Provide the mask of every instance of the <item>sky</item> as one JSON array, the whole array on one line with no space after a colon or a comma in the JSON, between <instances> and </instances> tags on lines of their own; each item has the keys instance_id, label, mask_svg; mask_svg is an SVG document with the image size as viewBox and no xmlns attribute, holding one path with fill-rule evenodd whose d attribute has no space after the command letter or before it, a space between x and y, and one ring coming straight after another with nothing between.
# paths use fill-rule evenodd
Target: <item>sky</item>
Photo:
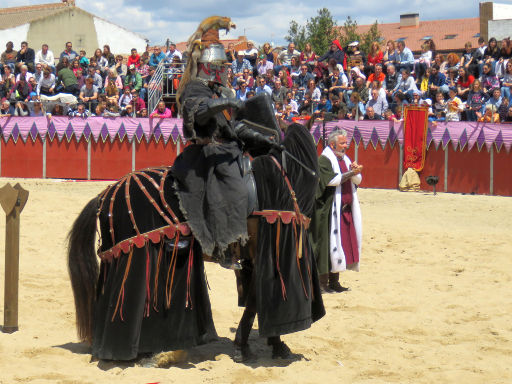
<instances>
[{"instance_id":1,"label":"sky","mask_svg":"<svg viewBox=\"0 0 512 384\"><path fill-rule=\"evenodd\" d=\"M89 12L142 35L149 40L150 45L163 45L168 38L172 42L186 41L203 19L212 15L229 16L236 25L236 29L230 31L226 38L235 38L244 34L258 45L271 41L276 45L284 45L290 22L294 20L303 26L309 18L316 16L319 9L328 8L338 24L342 26L348 15L360 25L370 24L376 21L386 23L399 22L399 15L407 13L419 13L420 20L428 20L478 17L478 0L371 0L347 1L333 0L323 1L281 0L277 1L263 0L255 1L225 0L187 0L183 1L149 0L76 0L76 5ZM1 7L9 7L49 3L57 0L2 0ZM511 3L507 0L501 0L500 3Z\"/></svg>"}]
</instances>

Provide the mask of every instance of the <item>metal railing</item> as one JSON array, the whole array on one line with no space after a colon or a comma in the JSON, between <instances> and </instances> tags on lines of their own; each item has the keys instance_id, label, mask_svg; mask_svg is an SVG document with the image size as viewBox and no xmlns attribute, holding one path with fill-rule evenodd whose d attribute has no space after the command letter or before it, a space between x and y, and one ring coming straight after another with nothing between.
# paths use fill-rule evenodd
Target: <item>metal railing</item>
<instances>
[{"instance_id":1,"label":"metal railing","mask_svg":"<svg viewBox=\"0 0 512 384\"><path fill-rule=\"evenodd\" d=\"M165 65L164 61L162 60L157 67L154 74L151 79L148 85L148 112L151 113L156 107L159 101L161 100L163 92L163 81Z\"/></svg>"}]
</instances>

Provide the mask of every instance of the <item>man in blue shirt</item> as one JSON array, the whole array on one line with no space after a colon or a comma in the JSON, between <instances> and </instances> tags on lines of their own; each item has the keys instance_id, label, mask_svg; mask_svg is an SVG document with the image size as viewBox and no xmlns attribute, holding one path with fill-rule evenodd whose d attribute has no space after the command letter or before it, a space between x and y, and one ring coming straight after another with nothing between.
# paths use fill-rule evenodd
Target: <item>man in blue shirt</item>
<instances>
[{"instance_id":1,"label":"man in blue shirt","mask_svg":"<svg viewBox=\"0 0 512 384\"><path fill-rule=\"evenodd\" d=\"M403 69L407 69L412 72L414 64L414 56L411 50L405 46L405 42L404 41L400 41L397 43L398 57L397 71L401 71Z\"/></svg>"},{"instance_id":2,"label":"man in blue shirt","mask_svg":"<svg viewBox=\"0 0 512 384\"><path fill-rule=\"evenodd\" d=\"M149 65L150 66L157 67L160 62L166 58L166 55L164 54L159 46L157 46L156 48L155 46L154 53L150 56Z\"/></svg>"},{"instance_id":3,"label":"man in blue shirt","mask_svg":"<svg viewBox=\"0 0 512 384\"><path fill-rule=\"evenodd\" d=\"M266 92L270 95L268 96L272 96L272 89L266 84L266 80L263 76L259 76L257 81L258 85L255 90L255 93L258 94L262 92Z\"/></svg>"},{"instance_id":4,"label":"man in blue shirt","mask_svg":"<svg viewBox=\"0 0 512 384\"><path fill-rule=\"evenodd\" d=\"M442 92L445 96L448 92L449 88L446 82L446 76L438 70L441 68L435 63L431 68L431 73L428 80L428 94L430 99L435 100L435 94L438 92Z\"/></svg>"}]
</instances>

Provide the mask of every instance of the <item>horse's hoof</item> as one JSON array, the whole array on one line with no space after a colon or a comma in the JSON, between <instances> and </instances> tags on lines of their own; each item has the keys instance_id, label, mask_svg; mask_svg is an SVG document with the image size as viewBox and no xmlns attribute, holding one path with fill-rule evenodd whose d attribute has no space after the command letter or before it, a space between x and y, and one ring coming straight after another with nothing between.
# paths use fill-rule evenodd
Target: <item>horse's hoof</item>
<instances>
[{"instance_id":1,"label":"horse's hoof","mask_svg":"<svg viewBox=\"0 0 512 384\"><path fill-rule=\"evenodd\" d=\"M253 353L248 345L241 346L235 345L235 349L233 357L233 360L238 363L243 363L250 362L256 360L257 356Z\"/></svg>"},{"instance_id":2,"label":"horse's hoof","mask_svg":"<svg viewBox=\"0 0 512 384\"><path fill-rule=\"evenodd\" d=\"M278 343L273 345L272 355L272 359L289 359L293 357L293 355L291 351L287 345L282 341Z\"/></svg>"}]
</instances>

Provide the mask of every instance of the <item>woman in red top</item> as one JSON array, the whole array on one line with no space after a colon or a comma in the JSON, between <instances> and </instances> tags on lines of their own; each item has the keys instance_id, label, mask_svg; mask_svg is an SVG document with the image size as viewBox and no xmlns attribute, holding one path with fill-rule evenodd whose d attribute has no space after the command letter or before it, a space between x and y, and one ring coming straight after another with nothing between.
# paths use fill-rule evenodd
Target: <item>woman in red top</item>
<instances>
[{"instance_id":1,"label":"woman in red top","mask_svg":"<svg viewBox=\"0 0 512 384\"><path fill-rule=\"evenodd\" d=\"M316 64L317 56L313 51L310 43L306 43L304 49L300 55L300 63L303 64L307 64L311 66L313 66Z\"/></svg>"},{"instance_id":2,"label":"woman in red top","mask_svg":"<svg viewBox=\"0 0 512 384\"><path fill-rule=\"evenodd\" d=\"M469 94L471 84L475 81L474 76L468 73L465 67L461 66L462 67L459 67L458 73L459 77L457 83L457 93L459 97L463 100L467 99L468 92Z\"/></svg>"},{"instance_id":3,"label":"woman in red top","mask_svg":"<svg viewBox=\"0 0 512 384\"><path fill-rule=\"evenodd\" d=\"M366 64L364 72L368 78L369 74L374 72L375 64L380 63L382 63L383 59L383 53L379 46L378 42L373 42L370 47L370 51L368 55Z\"/></svg>"}]
</instances>

